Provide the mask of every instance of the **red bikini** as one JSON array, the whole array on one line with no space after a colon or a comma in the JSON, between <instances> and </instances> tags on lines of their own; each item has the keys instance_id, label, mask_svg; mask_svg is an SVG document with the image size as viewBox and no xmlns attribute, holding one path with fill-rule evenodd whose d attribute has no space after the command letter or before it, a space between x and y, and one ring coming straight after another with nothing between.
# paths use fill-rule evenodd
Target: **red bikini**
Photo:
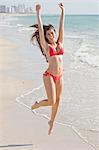
<instances>
[{"instance_id":1,"label":"red bikini","mask_svg":"<svg viewBox=\"0 0 99 150\"><path fill-rule=\"evenodd\" d=\"M65 49L61 48L58 54L57 52L53 47L49 46L50 52L50 57L54 56L55 55L63 55L64 54L64 50ZM53 78L54 82L55 82L61 78L63 74L64 73L60 74L62 75L56 76L47 71L45 71L43 75L47 76L51 76ZM58 48L58 43L57 46Z\"/></svg>"},{"instance_id":2,"label":"red bikini","mask_svg":"<svg viewBox=\"0 0 99 150\"><path fill-rule=\"evenodd\" d=\"M50 51L50 57L56 55L63 55L64 54L64 50L65 49L61 48L58 54L55 49L50 46L49 45Z\"/></svg>"}]
</instances>

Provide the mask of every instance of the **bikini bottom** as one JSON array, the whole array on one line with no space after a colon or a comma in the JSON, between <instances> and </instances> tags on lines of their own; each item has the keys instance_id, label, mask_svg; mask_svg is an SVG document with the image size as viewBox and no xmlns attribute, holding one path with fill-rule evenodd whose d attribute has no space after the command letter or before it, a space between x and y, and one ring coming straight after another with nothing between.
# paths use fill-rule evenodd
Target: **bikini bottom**
<instances>
[{"instance_id":1,"label":"bikini bottom","mask_svg":"<svg viewBox=\"0 0 99 150\"><path fill-rule=\"evenodd\" d=\"M56 81L60 80L61 76L62 78L63 73L58 76L56 76L47 71L46 71L42 74L45 76L51 76L56 84Z\"/></svg>"}]
</instances>

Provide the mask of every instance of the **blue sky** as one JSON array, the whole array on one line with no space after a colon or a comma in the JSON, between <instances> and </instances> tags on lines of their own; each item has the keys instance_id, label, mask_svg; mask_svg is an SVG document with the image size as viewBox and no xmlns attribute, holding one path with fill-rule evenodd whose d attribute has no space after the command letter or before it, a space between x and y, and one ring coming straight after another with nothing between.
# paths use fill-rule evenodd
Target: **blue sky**
<instances>
[{"instance_id":1,"label":"blue sky","mask_svg":"<svg viewBox=\"0 0 99 150\"><path fill-rule=\"evenodd\" d=\"M42 14L59 14L59 12L60 12L57 4L60 2L64 2L63 3L66 9L66 13L69 14L99 14L99 0L0 0L0 4L12 5L14 4L23 3L28 6L32 6L35 12L35 4L40 3L42 6Z\"/></svg>"}]
</instances>

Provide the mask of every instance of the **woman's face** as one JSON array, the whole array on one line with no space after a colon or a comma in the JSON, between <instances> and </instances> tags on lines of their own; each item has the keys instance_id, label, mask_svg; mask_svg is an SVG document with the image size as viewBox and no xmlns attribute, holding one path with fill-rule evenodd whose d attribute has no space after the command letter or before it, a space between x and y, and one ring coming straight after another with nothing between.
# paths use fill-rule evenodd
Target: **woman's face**
<instances>
[{"instance_id":1,"label":"woman's face","mask_svg":"<svg viewBox=\"0 0 99 150\"><path fill-rule=\"evenodd\" d=\"M56 38L56 34L54 30L52 29L48 30L46 32L46 37L48 40L51 45L54 41L55 43Z\"/></svg>"}]
</instances>

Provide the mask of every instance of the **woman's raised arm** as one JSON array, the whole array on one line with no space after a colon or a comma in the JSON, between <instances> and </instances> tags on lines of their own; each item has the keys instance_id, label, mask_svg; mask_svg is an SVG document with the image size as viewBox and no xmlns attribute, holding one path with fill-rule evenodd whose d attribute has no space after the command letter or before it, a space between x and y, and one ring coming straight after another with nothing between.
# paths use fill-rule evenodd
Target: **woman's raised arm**
<instances>
[{"instance_id":1,"label":"woman's raised arm","mask_svg":"<svg viewBox=\"0 0 99 150\"><path fill-rule=\"evenodd\" d=\"M39 4L37 4L36 7L37 16L38 22L38 27L40 40L40 43L43 49L45 50L47 46L44 35L43 25L42 24L42 20L40 14L41 5Z\"/></svg>"},{"instance_id":2,"label":"woman's raised arm","mask_svg":"<svg viewBox=\"0 0 99 150\"><path fill-rule=\"evenodd\" d=\"M64 27L65 13L65 9L62 3L60 3L59 6L61 9L60 23L59 31L58 42L62 43L63 45L64 37Z\"/></svg>"}]
</instances>

